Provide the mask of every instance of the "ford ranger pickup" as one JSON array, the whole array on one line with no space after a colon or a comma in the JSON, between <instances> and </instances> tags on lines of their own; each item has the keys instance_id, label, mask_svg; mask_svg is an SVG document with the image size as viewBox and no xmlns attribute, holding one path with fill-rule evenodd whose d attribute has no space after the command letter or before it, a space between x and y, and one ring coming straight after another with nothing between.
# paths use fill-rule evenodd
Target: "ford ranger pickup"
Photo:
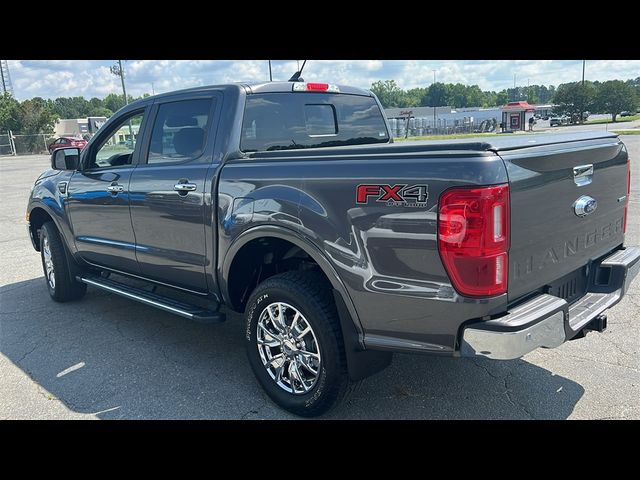
<instances>
[{"instance_id":1,"label":"ford ranger pickup","mask_svg":"<svg viewBox=\"0 0 640 480\"><path fill-rule=\"evenodd\" d=\"M393 143L382 107L372 92L343 85L290 81L201 87L148 97L127 105L110 118L84 148L59 148L51 156L51 168L37 178L27 206L28 233L35 249L40 252L48 293L58 303L82 298L89 285L199 322L221 322L229 311L243 313L248 359L259 383L278 405L301 416L317 416L335 406L355 383L389 365L393 351L506 360L518 358L539 347L551 348L607 327L606 311L620 301L640 268L640 248L624 245L631 173L627 150L616 134L602 132L525 135L495 135L474 139Z\"/></svg>"}]
</instances>

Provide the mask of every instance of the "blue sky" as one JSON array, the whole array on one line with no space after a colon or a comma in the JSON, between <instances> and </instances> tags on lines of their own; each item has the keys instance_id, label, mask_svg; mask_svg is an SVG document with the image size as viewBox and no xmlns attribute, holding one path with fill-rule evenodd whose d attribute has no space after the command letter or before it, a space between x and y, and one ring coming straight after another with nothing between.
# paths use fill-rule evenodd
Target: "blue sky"
<instances>
[{"instance_id":1,"label":"blue sky","mask_svg":"<svg viewBox=\"0 0 640 480\"><path fill-rule=\"evenodd\" d=\"M428 86L433 80L433 70L436 70L437 81L471 84L477 84L484 90L500 90L512 86L514 73L518 85L536 84L555 85L581 79L582 60L474 60L470 61L388 60L309 60L304 71L305 80L347 84L367 88L376 80L395 79L402 88ZM109 68L116 60L10 60L9 65L15 96L21 100L37 96L48 98L67 96L103 97L110 93L121 93L120 79L110 73ZM211 61L173 60L126 60L124 64L128 93L137 96L154 91L158 93L201 85L241 81L268 81L268 65L266 60ZM591 80L628 79L640 76L640 61L608 60L589 60L586 64L586 79ZM296 69L296 60L277 60L272 62L274 80L287 80Z\"/></svg>"}]
</instances>

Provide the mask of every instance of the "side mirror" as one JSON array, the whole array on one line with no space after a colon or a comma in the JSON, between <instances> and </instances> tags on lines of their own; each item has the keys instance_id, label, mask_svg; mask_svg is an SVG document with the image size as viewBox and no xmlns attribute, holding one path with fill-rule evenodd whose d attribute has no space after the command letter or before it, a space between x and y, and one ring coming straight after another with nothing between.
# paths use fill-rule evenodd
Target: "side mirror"
<instances>
[{"instance_id":1,"label":"side mirror","mask_svg":"<svg viewBox=\"0 0 640 480\"><path fill-rule=\"evenodd\" d=\"M75 170L79 167L80 148L70 147L68 148L63 148L55 150L51 156L51 167L55 170Z\"/></svg>"}]
</instances>

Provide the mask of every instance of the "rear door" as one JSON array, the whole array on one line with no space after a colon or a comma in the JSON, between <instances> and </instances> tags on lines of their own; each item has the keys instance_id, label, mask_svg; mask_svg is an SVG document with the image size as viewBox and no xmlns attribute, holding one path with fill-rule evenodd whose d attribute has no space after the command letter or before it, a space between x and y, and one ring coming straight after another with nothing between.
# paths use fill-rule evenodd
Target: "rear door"
<instances>
[{"instance_id":1,"label":"rear door","mask_svg":"<svg viewBox=\"0 0 640 480\"><path fill-rule=\"evenodd\" d=\"M207 280L205 270L207 266L206 232L211 228L211 182L212 156L216 125L215 117L220 98L216 93L208 92L189 96L167 97L156 103L152 113L153 123L150 127L149 143L145 147L140 164L133 173L130 184L131 194L131 217L136 239L136 255L142 275L148 278L182 288L202 292L207 292Z\"/></svg>"},{"instance_id":2,"label":"rear door","mask_svg":"<svg viewBox=\"0 0 640 480\"><path fill-rule=\"evenodd\" d=\"M606 138L577 141L497 152L505 161L510 181L511 209L511 235L509 285L509 299L513 300L542 287L570 301L580 296L584 289L589 263L623 243L623 223L627 184L627 153L623 144L614 136ZM579 207L588 205L586 211Z\"/></svg>"}]
</instances>

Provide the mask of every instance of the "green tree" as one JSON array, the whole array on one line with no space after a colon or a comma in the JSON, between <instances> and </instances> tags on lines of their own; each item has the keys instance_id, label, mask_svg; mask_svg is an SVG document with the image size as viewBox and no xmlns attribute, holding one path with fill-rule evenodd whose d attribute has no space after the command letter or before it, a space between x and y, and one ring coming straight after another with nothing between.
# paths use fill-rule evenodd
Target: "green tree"
<instances>
[{"instance_id":1,"label":"green tree","mask_svg":"<svg viewBox=\"0 0 640 480\"><path fill-rule=\"evenodd\" d=\"M574 82L559 85L555 93L553 102L557 105L553 112L567 115L571 117L573 121L577 120L582 121L582 113L593 110L594 102L596 95L596 88L592 82L586 81L583 86L581 82Z\"/></svg>"},{"instance_id":2,"label":"green tree","mask_svg":"<svg viewBox=\"0 0 640 480\"><path fill-rule=\"evenodd\" d=\"M540 92L539 86L535 85L524 88L525 90L525 98L529 104L535 104L540 103L539 90Z\"/></svg>"},{"instance_id":3,"label":"green tree","mask_svg":"<svg viewBox=\"0 0 640 480\"><path fill-rule=\"evenodd\" d=\"M507 90L503 90L497 94L496 97L496 101L495 105L500 106L506 105L509 101L509 97L508 92Z\"/></svg>"},{"instance_id":4,"label":"green tree","mask_svg":"<svg viewBox=\"0 0 640 480\"><path fill-rule=\"evenodd\" d=\"M482 97L482 102L481 106L484 108L492 107L498 105L497 101L498 97L498 93L497 95L496 92L492 91L486 91L482 92L483 96Z\"/></svg>"},{"instance_id":5,"label":"green tree","mask_svg":"<svg viewBox=\"0 0 640 480\"><path fill-rule=\"evenodd\" d=\"M19 131L21 127L20 103L9 94L8 93L0 94L0 134L6 134L7 130L11 130L15 132Z\"/></svg>"},{"instance_id":6,"label":"green tree","mask_svg":"<svg viewBox=\"0 0 640 480\"><path fill-rule=\"evenodd\" d=\"M57 114L61 118L66 119L83 118L87 116L92 107L91 103L81 96L74 97L57 97L53 103L53 112Z\"/></svg>"},{"instance_id":7,"label":"green tree","mask_svg":"<svg viewBox=\"0 0 640 480\"><path fill-rule=\"evenodd\" d=\"M410 89L403 93L402 100L402 106L412 107L416 107L421 106L421 103L427 89L418 87L416 88Z\"/></svg>"},{"instance_id":8,"label":"green tree","mask_svg":"<svg viewBox=\"0 0 640 480\"><path fill-rule=\"evenodd\" d=\"M434 107L450 105L450 92L451 84L446 84L438 82L431 84L428 88L424 98L423 99L423 104L425 105Z\"/></svg>"},{"instance_id":9,"label":"green tree","mask_svg":"<svg viewBox=\"0 0 640 480\"><path fill-rule=\"evenodd\" d=\"M633 111L637 108L638 102L638 98L633 86L620 80L613 80L603 82L598 86L595 97L594 108L598 113L608 113L612 115L612 121L616 122L617 115L621 112L626 110Z\"/></svg>"},{"instance_id":10,"label":"green tree","mask_svg":"<svg viewBox=\"0 0 640 480\"><path fill-rule=\"evenodd\" d=\"M470 85L472 86L467 86L466 91L466 107L482 107L484 103L484 93L478 85Z\"/></svg>"},{"instance_id":11,"label":"green tree","mask_svg":"<svg viewBox=\"0 0 640 480\"><path fill-rule=\"evenodd\" d=\"M377 96L384 108L398 107L402 107L402 101L404 94L403 90L396 84L395 80L385 80L383 81L378 81L373 83L370 90Z\"/></svg>"},{"instance_id":12,"label":"green tree","mask_svg":"<svg viewBox=\"0 0 640 480\"><path fill-rule=\"evenodd\" d=\"M41 151L44 146L42 137L34 134L41 134L52 135L54 125L58 117L49 107L44 99L36 97L32 99L23 101L20 105L19 111L21 127L18 133L28 135L21 138L22 147L31 152Z\"/></svg>"},{"instance_id":13,"label":"green tree","mask_svg":"<svg viewBox=\"0 0 640 480\"><path fill-rule=\"evenodd\" d=\"M114 113L121 108L125 106L124 97L123 93L119 95L117 94L108 94L103 100L103 106L110 110ZM130 95L127 95L129 104L136 99Z\"/></svg>"},{"instance_id":14,"label":"green tree","mask_svg":"<svg viewBox=\"0 0 640 480\"><path fill-rule=\"evenodd\" d=\"M445 104L448 104L454 107L462 108L467 107L467 86L460 83L455 84L446 84L445 86L448 91L447 100Z\"/></svg>"},{"instance_id":15,"label":"green tree","mask_svg":"<svg viewBox=\"0 0 640 480\"><path fill-rule=\"evenodd\" d=\"M87 116L96 117L105 117L109 118L113 113L112 111L105 107L95 107L90 110Z\"/></svg>"}]
</instances>

